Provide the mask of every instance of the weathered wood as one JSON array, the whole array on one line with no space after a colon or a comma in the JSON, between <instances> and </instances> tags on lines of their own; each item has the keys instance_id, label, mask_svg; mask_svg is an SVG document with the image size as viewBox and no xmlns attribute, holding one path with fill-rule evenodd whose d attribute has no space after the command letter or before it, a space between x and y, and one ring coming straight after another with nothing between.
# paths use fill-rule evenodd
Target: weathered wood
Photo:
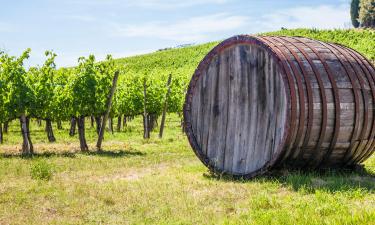
<instances>
[{"instance_id":1,"label":"weathered wood","mask_svg":"<svg viewBox=\"0 0 375 225\"><path fill-rule=\"evenodd\" d=\"M284 164L297 167L333 167L343 165L351 165L362 162L375 151L375 68L364 57L353 50L341 46L299 37L255 37L242 35L225 40L212 50L200 63L190 83L184 107L184 116L186 132L193 149L204 164L214 171L228 174L251 177L265 171L269 168Z\"/></svg>"},{"instance_id":2,"label":"weathered wood","mask_svg":"<svg viewBox=\"0 0 375 225\"><path fill-rule=\"evenodd\" d=\"M122 115L118 115L117 120L117 124L116 131L119 132L121 131L122 117Z\"/></svg>"},{"instance_id":3,"label":"weathered wood","mask_svg":"<svg viewBox=\"0 0 375 225\"><path fill-rule=\"evenodd\" d=\"M144 134L144 139L149 139L150 137L150 132L149 125L148 114L146 105L147 101L147 86L146 79L144 79L143 86L143 105L144 105L143 116Z\"/></svg>"},{"instance_id":4,"label":"weathered wood","mask_svg":"<svg viewBox=\"0 0 375 225\"><path fill-rule=\"evenodd\" d=\"M0 123L0 144L3 144L3 125L4 124Z\"/></svg>"},{"instance_id":5,"label":"weathered wood","mask_svg":"<svg viewBox=\"0 0 375 225\"><path fill-rule=\"evenodd\" d=\"M167 110L168 102L169 95L171 91L171 87L172 75L171 73L168 78L167 85L167 92L165 96L164 105L163 110L162 117L160 125L159 138L162 138L164 129L165 122Z\"/></svg>"},{"instance_id":6,"label":"weathered wood","mask_svg":"<svg viewBox=\"0 0 375 225\"><path fill-rule=\"evenodd\" d=\"M57 123L57 128L58 130L62 130L63 128L61 120L59 120L55 123Z\"/></svg>"},{"instance_id":7,"label":"weathered wood","mask_svg":"<svg viewBox=\"0 0 375 225\"><path fill-rule=\"evenodd\" d=\"M275 65L276 64L264 50L256 46L240 45L223 51L220 57L215 57L208 68L204 73L205 78L200 79L196 86L198 94L192 99L192 107L196 119L193 124L193 129L202 151L209 157L210 163L224 171L235 174L244 174L250 171L259 169L264 162L268 160L281 138L279 134L275 140L277 121L284 120L275 114L274 109L278 107L286 112L286 108L281 106L286 104L284 96L285 88L278 73L280 73ZM261 159L254 164L250 162L255 158ZM250 123L254 123L257 125L252 127ZM274 120L267 119L274 116ZM266 129L262 129L265 123ZM264 96L264 100L259 97ZM284 115L281 111L279 115Z\"/></svg>"},{"instance_id":8,"label":"weathered wood","mask_svg":"<svg viewBox=\"0 0 375 225\"><path fill-rule=\"evenodd\" d=\"M70 123L70 127L69 134L70 136L74 136L76 131L76 124L77 122L75 117L71 117Z\"/></svg>"},{"instance_id":9,"label":"weathered wood","mask_svg":"<svg viewBox=\"0 0 375 225\"><path fill-rule=\"evenodd\" d=\"M99 133L96 148L97 146L97 150L100 151L102 150L102 141L103 141L106 124L108 118L111 110L112 102L113 97L117 86L117 83L119 75L119 71L116 71L114 74L113 80L112 81L112 85L110 89L109 93L107 97L106 106L106 111L104 115L101 127ZM112 134L113 132L113 128L112 117L111 119L111 123Z\"/></svg>"}]
</instances>

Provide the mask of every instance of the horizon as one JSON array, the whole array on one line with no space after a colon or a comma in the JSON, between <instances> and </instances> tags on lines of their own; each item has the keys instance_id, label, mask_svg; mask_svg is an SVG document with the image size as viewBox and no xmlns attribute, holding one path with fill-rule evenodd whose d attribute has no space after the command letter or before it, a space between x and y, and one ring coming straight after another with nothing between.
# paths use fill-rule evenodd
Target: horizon
<instances>
[{"instance_id":1,"label":"horizon","mask_svg":"<svg viewBox=\"0 0 375 225\"><path fill-rule=\"evenodd\" d=\"M70 0L62 2L51 0L40 0L29 2L24 0L17 2L8 2L3 4L3 12L0 16L0 49L11 55L19 55L27 48L31 48L32 52L25 66L35 66L44 63L44 51L52 50L57 54L56 63L58 67L69 67L77 65L78 57L94 54L98 61L103 60L107 54L111 54L114 58L121 58L151 53L163 48L172 48L180 45L191 44L196 45L221 40L238 34L254 34L288 28L345 29L351 27L350 18L350 0L319 0L314 2L289 0L285 1L268 0L264 1L224 0L192 0L188 2L176 2L169 0L156 0L130 1L124 2L117 0Z\"/></svg>"}]
</instances>

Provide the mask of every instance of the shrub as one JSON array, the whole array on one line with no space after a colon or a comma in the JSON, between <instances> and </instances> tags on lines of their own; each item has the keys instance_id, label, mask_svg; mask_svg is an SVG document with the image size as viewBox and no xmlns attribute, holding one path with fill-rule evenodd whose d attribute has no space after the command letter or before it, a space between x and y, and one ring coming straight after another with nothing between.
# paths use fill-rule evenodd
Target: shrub
<instances>
[{"instance_id":1,"label":"shrub","mask_svg":"<svg viewBox=\"0 0 375 225\"><path fill-rule=\"evenodd\" d=\"M49 180L52 178L53 172L53 166L45 161L43 160L39 160L41 161L36 161L31 167L31 178L37 180Z\"/></svg>"}]
</instances>

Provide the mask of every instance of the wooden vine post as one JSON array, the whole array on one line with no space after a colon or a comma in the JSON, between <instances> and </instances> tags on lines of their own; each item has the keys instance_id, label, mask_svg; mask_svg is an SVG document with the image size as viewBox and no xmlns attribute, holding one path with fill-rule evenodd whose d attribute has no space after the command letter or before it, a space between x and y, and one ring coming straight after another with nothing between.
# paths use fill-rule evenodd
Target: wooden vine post
<instances>
[{"instance_id":1,"label":"wooden vine post","mask_svg":"<svg viewBox=\"0 0 375 225\"><path fill-rule=\"evenodd\" d=\"M121 131L122 115L118 115L117 122L117 130L116 128L117 132L119 132Z\"/></svg>"},{"instance_id":2,"label":"wooden vine post","mask_svg":"<svg viewBox=\"0 0 375 225\"><path fill-rule=\"evenodd\" d=\"M0 144L3 144L3 130L1 122L0 125Z\"/></svg>"},{"instance_id":3,"label":"wooden vine post","mask_svg":"<svg viewBox=\"0 0 375 225\"><path fill-rule=\"evenodd\" d=\"M76 122L77 122L75 117L71 117L70 124L70 129L69 134L70 136L74 136L76 131Z\"/></svg>"},{"instance_id":4,"label":"wooden vine post","mask_svg":"<svg viewBox=\"0 0 375 225\"><path fill-rule=\"evenodd\" d=\"M97 144L96 146L98 151L101 151L102 149L102 141L103 141L106 124L107 119L108 119L111 108L113 96L115 92L118 78L119 76L119 71L116 71L112 82L112 86L109 94L107 99L106 112L103 118L101 127L99 133Z\"/></svg>"},{"instance_id":5,"label":"wooden vine post","mask_svg":"<svg viewBox=\"0 0 375 225\"><path fill-rule=\"evenodd\" d=\"M160 126L159 138L162 138L165 124L166 114L167 110L168 100L171 90L171 84L172 78L172 74L170 74L168 78L167 85L168 90L165 97L164 107L162 115L162 118Z\"/></svg>"},{"instance_id":6,"label":"wooden vine post","mask_svg":"<svg viewBox=\"0 0 375 225\"><path fill-rule=\"evenodd\" d=\"M144 139L149 139L150 137L150 131L148 121L148 117L146 105L147 101L147 90L146 90L147 88L146 79L144 79L143 87L144 87L143 91L144 97L144 113L143 117L144 123Z\"/></svg>"},{"instance_id":7,"label":"wooden vine post","mask_svg":"<svg viewBox=\"0 0 375 225\"><path fill-rule=\"evenodd\" d=\"M7 134L8 133L9 121L5 121L3 127L3 133Z\"/></svg>"}]
</instances>

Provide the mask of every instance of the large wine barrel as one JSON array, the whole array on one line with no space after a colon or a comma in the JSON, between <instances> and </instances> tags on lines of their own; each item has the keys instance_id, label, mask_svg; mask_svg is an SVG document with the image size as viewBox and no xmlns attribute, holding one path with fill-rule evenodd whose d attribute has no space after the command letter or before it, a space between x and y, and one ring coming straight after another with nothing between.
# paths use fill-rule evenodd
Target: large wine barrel
<instances>
[{"instance_id":1,"label":"large wine barrel","mask_svg":"<svg viewBox=\"0 0 375 225\"><path fill-rule=\"evenodd\" d=\"M193 149L201 161L214 172L237 176L252 177L273 168L285 165L300 168L327 168L352 165L365 161L374 151L375 119L374 115L375 83L375 68L366 58L357 52L341 45L323 42L300 37L252 36L241 35L225 40L213 49L201 62L195 72L189 86L184 107L184 117L186 133Z\"/></svg>"}]
</instances>

